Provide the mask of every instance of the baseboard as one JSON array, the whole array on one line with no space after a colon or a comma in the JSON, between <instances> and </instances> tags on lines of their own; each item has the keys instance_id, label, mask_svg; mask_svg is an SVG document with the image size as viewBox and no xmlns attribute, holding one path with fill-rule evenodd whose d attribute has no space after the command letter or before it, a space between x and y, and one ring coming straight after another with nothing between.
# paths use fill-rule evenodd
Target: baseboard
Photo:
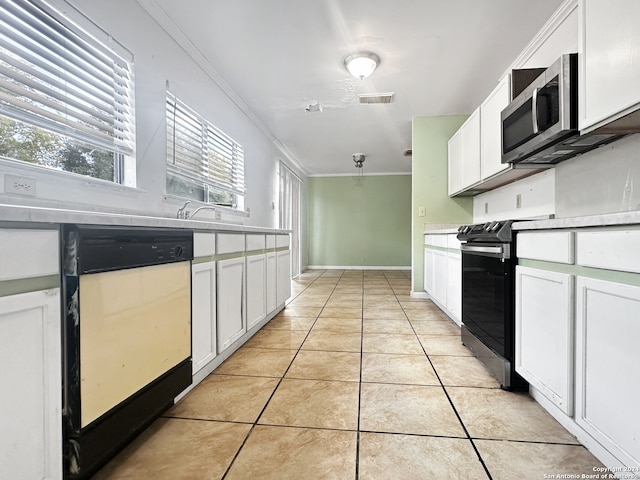
<instances>
[{"instance_id":1,"label":"baseboard","mask_svg":"<svg viewBox=\"0 0 640 480\"><path fill-rule=\"evenodd\" d=\"M411 271L411 266L345 266L323 265L309 265L306 269L313 270L323 269L326 270L396 270Z\"/></svg>"},{"instance_id":2,"label":"baseboard","mask_svg":"<svg viewBox=\"0 0 640 480\"><path fill-rule=\"evenodd\" d=\"M420 292L413 291L409 294L412 298L425 299L430 299L431 297L425 292L424 291Z\"/></svg>"}]
</instances>

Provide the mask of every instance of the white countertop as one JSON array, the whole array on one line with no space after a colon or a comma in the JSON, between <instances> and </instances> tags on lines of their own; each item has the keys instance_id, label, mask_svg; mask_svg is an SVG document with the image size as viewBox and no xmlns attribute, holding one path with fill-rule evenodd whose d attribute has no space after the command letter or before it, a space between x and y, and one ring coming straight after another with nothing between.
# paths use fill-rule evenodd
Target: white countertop
<instances>
[{"instance_id":1,"label":"white countertop","mask_svg":"<svg viewBox=\"0 0 640 480\"><path fill-rule=\"evenodd\" d=\"M0 222L23 222L57 224L65 223L120 226L133 226L179 228L198 230L209 230L235 232L264 233L290 233L290 231L263 227L257 227L233 224L211 222L206 220L182 220L173 218L84 211L8 205L0 204Z\"/></svg>"},{"instance_id":2,"label":"white countertop","mask_svg":"<svg viewBox=\"0 0 640 480\"><path fill-rule=\"evenodd\" d=\"M640 211L630 211L617 213L563 218L541 220L514 222L512 226L513 230L530 230L553 229L579 228L586 227L613 226L618 226L640 224Z\"/></svg>"},{"instance_id":3,"label":"white countertop","mask_svg":"<svg viewBox=\"0 0 640 480\"><path fill-rule=\"evenodd\" d=\"M424 223L424 229L423 234L457 234L458 228L461 224L432 224Z\"/></svg>"}]
</instances>

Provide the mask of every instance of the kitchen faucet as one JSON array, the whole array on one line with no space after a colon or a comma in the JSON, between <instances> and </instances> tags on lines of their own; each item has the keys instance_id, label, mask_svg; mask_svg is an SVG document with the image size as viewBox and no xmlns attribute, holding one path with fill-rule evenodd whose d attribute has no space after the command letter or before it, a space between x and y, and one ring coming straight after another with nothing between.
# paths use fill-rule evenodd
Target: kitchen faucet
<instances>
[{"instance_id":1,"label":"kitchen faucet","mask_svg":"<svg viewBox=\"0 0 640 480\"><path fill-rule=\"evenodd\" d=\"M197 208L192 212L185 210L187 206L192 202L188 201L177 211L177 219L186 219L191 218L196 215L200 211L206 209L215 210L215 206L211 205L204 205Z\"/></svg>"}]
</instances>

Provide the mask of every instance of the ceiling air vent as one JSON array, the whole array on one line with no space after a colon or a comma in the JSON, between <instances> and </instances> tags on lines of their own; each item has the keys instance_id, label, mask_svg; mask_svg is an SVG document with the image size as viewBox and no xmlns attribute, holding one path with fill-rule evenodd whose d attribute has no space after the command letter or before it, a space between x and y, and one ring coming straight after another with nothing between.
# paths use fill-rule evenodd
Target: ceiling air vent
<instances>
[{"instance_id":1,"label":"ceiling air vent","mask_svg":"<svg viewBox=\"0 0 640 480\"><path fill-rule=\"evenodd\" d=\"M360 104L387 104L393 102L394 93L392 92L390 93L363 94L358 95Z\"/></svg>"}]
</instances>

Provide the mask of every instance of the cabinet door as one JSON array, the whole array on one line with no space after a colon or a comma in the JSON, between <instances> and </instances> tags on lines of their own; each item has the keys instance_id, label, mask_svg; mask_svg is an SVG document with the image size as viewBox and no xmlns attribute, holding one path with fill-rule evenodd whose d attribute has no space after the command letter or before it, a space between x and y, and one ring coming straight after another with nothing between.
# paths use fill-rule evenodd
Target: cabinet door
<instances>
[{"instance_id":1,"label":"cabinet door","mask_svg":"<svg viewBox=\"0 0 640 480\"><path fill-rule=\"evenodd\" d=\"M248 256L246 259L246 296L247 318L247 328L250 329L266 317L266 254Z\"/></svg>"},{"instance_id":2,"label":"cabinet door","mask_svg":"<svg viewBox=\"0 0 640 480\"><path fill-rule=\"evenodd\" d=\"M463 188L462 168L461 145L461 133L459 129L448 141L448 193L450 196L462 190Z\"/></svg>"},{"instance_id":3,"label":"cabinet door","mask_svg":"<svg viewBox=\"0 0 640 480\"><path fill-rule=\"evenodd\" d=\"M483 180L496 174L509 169L511 164L501 164L501 112L510 103L510 75L506 75L500 82L496 88L482 104L480 108L481 115L480 119L481 129L481 176Z\"/></svg>"},{"instance_id":4,"label":"cabinet door","mask_svg":"<svg viewBox=\"0 0 640 480\"><path fill-rule=\"evenodd\" d=\"M517 266L516 275L516 371L531 384L568 415L573 415L573 387L574 379L573 368L574 346L573 297L573 275Z\"/></svg>"},{"instance_id":5,"label":"cabinet door","mask_svg":"<svg viewBox=\"0 0 640 480\"><path fill-rule=\"evenodd\" d=\"M432 297L444 307L446 308L447 278L447 253L443 250L433 250L434 274L434 281Z\"/></svg>"},{"instance_id":6,"label":"cabinet door","mask_svg":"<svg viewBox=\"0 0 640 480\"><path fill-rule=\"evenodd\" d=\"M244 297L244 273L245 259L241 257L232 259L222 260L217 263L217 328L218 352L222 352L246 332L243 301Z\"/></svg>"},{"instance_id":7,"label":"cabinet door","mask_svg":"<svg viewBox=\"0 0 640 480\"><path fill-rule=\"evenodd\" d=\"M638 400L640 396L640 384L637 380L637 368L640 363L640 350L637 345L640 334L640 287L581 277L577 277L576 328L576 422L627 467L640 468L640 416L638 412Z\"/></svg>"},{"instance_id":8,"label":"cabinet door","mask_svg":"<svg viewBox=\"0 0 640 480\"><path fill-rule=\"evenodd\" d=\"M22 478L27 479L62 479L61 351L60 305L59 288L48 290L21 294L0 298L0 380L4 388L0 403L0 479Z\"/></svg>"},{"instance_id":9,"label":"cabinet door","mask_svg":"<svg viewBox=\"0 0 640 480\"><path fill-rule=\"evenodd\" d=\"M461 325L461 310L462 290L461 286L462 274L461 253L447 252L447 277L446 306L450 314L453 315L455 322L459 325Z\"/></svg>"},{"instance_id":10,"label":"cabinet door","mask_svg":"<svg viewBox=\"0 0 640 480\"><path fill-rule=\"evenodd\" d=\"M268 314L269 314L275 311L278 305L276 287L277 281L276 252L270 252L266 254L266 299L267 305L266 309Z\"/></svg>"},{"instance_id":11,"label":"cabinet door","mask_svg":"<svg viewBox=\"0 0 640 480\"><path fill-rule=\"evenodd\" d=\"M192 357L194 374L215 358L217 352L216 331L216 261L192 265Z\"/></svg>"},{"instance_id":12,"label":"cabinet door","mask_svg":"<svg viewBox=\"0 0 640 480\"><path fill-rule=\"evenodd\" d=\"M640 14L640 1L606 0L580 0L580 37L579 46L580 62L580 114L579 129L585 130L604 120L612 120L638 109L640 104L640 30L637 25Z\"/></svg>"},{"instance_id":13,"label":"cabinet door","mask_svg":"<svg viewBox=\"0 0 640 480\"><path fill-rule=\"evenodd\" d=\"M277 299L277 305L279 306L285 303L285 302L291 295L290 251L289 250L277 251L277 258L276 262L277 272L277 283L276 287Z\"/></svg>"},{"instance_id":14,"label":"cabinet door","mask_svg":"<svg viewBox=\"0 0 640 480\"><path fill-rule=\"evenodd\" d=\"M425 247L424 252L424 288L425 292L432 296L433 295L434 279L434 265L433 250Z\"/></svg>"},{"instance_id":15,"label":"cabinet door","mask_svg":"<svg viewBox=\"0 0 640 480\"><path fill-rule=\"evenodd\" d=\"M463 189L466 189L481 181L480 148L481 148L480 141L480 112L478 107L470 116L461 128L461 149L462 163L461 161Z\"/></svg>"}]
</instances>

